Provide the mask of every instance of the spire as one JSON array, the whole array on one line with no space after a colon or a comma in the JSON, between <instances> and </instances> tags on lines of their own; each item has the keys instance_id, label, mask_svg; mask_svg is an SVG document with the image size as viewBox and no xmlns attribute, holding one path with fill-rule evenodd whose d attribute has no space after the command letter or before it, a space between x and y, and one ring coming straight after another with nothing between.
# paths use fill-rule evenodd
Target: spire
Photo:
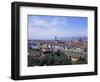
<instances>
[{"instance_id":1,"label":"spire","mask_svg":"<svg viewBox=\"0 0 100 82\"><path fill-rule=\"evenodd\" d=\"M55 35L55 41L57 41L57 37Z\"/></svg>"}]
</instances>

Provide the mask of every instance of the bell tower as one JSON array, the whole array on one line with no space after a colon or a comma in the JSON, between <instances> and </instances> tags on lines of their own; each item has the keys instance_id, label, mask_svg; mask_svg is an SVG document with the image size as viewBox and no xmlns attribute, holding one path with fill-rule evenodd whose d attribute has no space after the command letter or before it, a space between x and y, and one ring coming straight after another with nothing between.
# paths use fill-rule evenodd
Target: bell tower
<instances>
[{"instance_id":1,"label":"bell tower","mask_svg":"<svg viewBox=\"0 0 100 82\"><path fill-rule=\"evenodd\" d=\"M57 44L58 43L57 38L57 36L55 36L55 43Z\"/></svg>"}]
</instances>

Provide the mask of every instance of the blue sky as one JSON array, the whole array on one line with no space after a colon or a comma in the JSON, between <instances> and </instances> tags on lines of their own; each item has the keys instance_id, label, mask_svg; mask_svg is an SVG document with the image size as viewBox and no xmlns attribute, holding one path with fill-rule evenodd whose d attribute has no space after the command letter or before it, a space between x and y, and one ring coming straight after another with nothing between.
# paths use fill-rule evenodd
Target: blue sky
<instances>
[{"instance_id":1,"label":"blue sky","mask_svg":"<svg viewBox=\"0 0 100 82\"><path fill-rule=\"evenodd\" d=\"M41 15L28 15L28 39L52 39L56 36L60 38L76 37L87 37L87 33L88 19L87 17L82 17L66 16L47 16L43 15L45 16Z\"/></svg>"}]
</instances>

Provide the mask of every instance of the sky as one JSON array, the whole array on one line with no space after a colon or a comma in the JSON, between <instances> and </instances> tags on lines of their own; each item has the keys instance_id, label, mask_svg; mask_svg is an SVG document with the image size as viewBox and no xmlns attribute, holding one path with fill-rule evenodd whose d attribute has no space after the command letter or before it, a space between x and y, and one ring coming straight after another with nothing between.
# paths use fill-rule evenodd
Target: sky
<instances>
[{"instance_id":1,"label":"sky","mask_svg":"<svg viewBox=\"0 0 100 82\"><path fill-rule=\"evenodd\" d=\"M28 39L54 39L55 35L56 36L60 38L64 38L75 37L87 37L87 33L88 19L87 17L82 17L66 16L55 16L39 15L28 15L28 21L27 19L28 29Z\"/></svg>"}]
</instances>

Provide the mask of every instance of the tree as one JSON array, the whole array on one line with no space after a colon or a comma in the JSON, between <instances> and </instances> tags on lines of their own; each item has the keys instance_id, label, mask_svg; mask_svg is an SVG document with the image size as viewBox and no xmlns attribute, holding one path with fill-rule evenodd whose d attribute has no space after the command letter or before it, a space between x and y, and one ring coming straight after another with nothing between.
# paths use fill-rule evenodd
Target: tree
<instances>
[{"instance_id":1,"label":"tree","mask_svg":"<svg viewBox=\"0 0 100 82\"><path fill-rule=\"evenodd\" d=\"M84 48L84 52L87 52L87 48Z\"/></svg>"}]
</instances>

